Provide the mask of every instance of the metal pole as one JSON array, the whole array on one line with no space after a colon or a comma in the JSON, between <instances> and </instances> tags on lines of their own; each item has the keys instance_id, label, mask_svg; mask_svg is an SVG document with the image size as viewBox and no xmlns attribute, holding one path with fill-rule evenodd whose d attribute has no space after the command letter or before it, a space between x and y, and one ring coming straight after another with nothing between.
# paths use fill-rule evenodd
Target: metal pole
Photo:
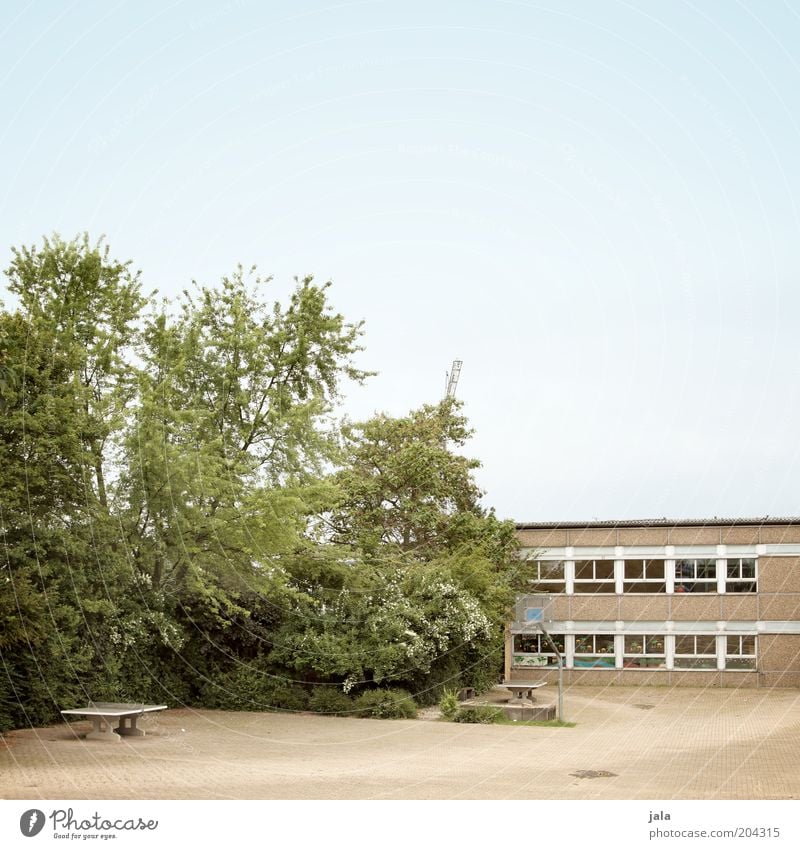
<instances>
[{"instance_id":1,"label":"metal pole","mask_svg":"<svg viewBox=\"0 0 800 849\"><path fill-rule=\"evenodd\" d=\"M537 623L538 627L544 635L548 643L556 654L558 665L559 678L558 685L558 721L564 722L563 711L563 658L556 645L546 629L541 623Z\"/></svg>"}]
</instances>

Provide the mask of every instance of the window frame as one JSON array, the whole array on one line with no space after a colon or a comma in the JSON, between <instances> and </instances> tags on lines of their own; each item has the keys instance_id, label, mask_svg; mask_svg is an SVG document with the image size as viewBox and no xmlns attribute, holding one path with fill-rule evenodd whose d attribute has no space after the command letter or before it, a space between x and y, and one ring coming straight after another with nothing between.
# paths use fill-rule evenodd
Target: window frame
<instances>
[{"instance_id":1,"label":"window frame","mask_svg":"<svg viewBox=\"0 0 800 849\"><path fill-rule=\"evenodd\" d=\"M624 633L623 638L623 668L634 669L667 669L667 635L662 633L654 634L632 634ZM628 640L641 640L641 653L628 649ZM649 659L660 660L660 664L654 665L646 663L639 665L631 665L638 659L645 660ZM661 644L660 650L651 650L649 641L659 640Z\"/></svg>"},{"instance_id":2,"label":"window frame","mask_svg":"<svg viewBox=\"0 0 800 849\"><path fill-rule=\"evenodd\" d=\"M529 584L533 587L541 586L544 587L560 587L560 589L550 589L549 592L556 593L565 593L567 581L566 572L566 561L563 559L535 559L528 562L533 568L535 575L529 579ZM555 579L540 576L542 571L541 567L545 564L558 564L561 568L561 578Z\"/></svg>"},{"instance_id":3,"label":"window frame","mask_svg":"<svg viewBox=\"0 0 800 849\"><path fill-rule=\"evenodd\" d=\"M557 655L552 650L541 633L518 633L512 635L512 668L557 668L558 664ZM535 640L539 650L534 652L518 650L516 646L517 637ZM551 638L559 648L562 658L566 658L566 637L562 634L550 634ZM545 657L549 660L545 664L517 662L517 658L525 658ZM548 650L542 650L545 645Z\"/></svg>"},{"instance_id":4,"label":"window frame","mask_svg":"<svg viewBox=\"0 0 800 849\"><path fill-rule=\"evenodd\" d=\"M717 593L719 568L716 558L676 558L674 566L674 594L688 593L713 594ZM708 568L710 563L713 568L713 579L706 576L698 577L698 571L701 563L705 565L701 568ZM679 568L686 568L686 564L692 564L692 575L679 574ZM710 585L711 589L698 589L686 588L687 583L690 586L703 585Z\"/></svg>"},{"instance_id":5,"label":"window frame","mask_svg":"<svg viewBox=\"0 0 800 849\"><path fill-rule=\"evenodd\" d=\"M622 562L622 585L624 593L639 593L658 594L667 592L667 581L668 559L664 557L643 557L639 558L625 557ZM641 563L643 577L639 578L627 577L627 563ZM655 563L661 564L661 577L653 578L648 577L648 566Z\"/></svg>"},{"instance_id":6,"label":"window frame","mask_svg":"<svg viewBox=\"0 0 800 849\"><path fill-rule=\"evenodd\" d=\"M573 650L573 668L585 668L616 669L616 640L614 634L590 634L582 633L574 635ZM579 651L579 641L591 640L591 651ZM598 649L598 639L605 641L610 641L611 651L605 651Z\"/></svg>"},{"instance_id":7,"label":"window frame","mask_svg":"<svg viewBox=\"0 0 800 849\"><path fill-rule=\"evenodd\" d=\"M681 671L716 671L718 667L718 646L716 634L674 634L673 669ZM713 640L713 653L697 653L697 643L698 639ZM677 651L679 640L693 640L694 651L690 653ZM711 660L711 665L691 665L687 662L693 659L697 661ZM681 659L687 661L686 665L678 664Z\"/></svg>"},{"instance_id":8,"label":"window frame","mask_svg":"<svg viewBox=\"0 0 800 849\"><path fill-rule=\"evenodd\" d=\"M616 558L597 558L577 559L573 560L573 595L583 594L590 595L616 594ZM592 563L592 578L578 578L578 565ZM597 577L597 568L599 563L605 565L611 563L611 577ZM586 587L597 586L595 590L587 590ZM607 586L608 588L599 589Z\"/></svg>"},{"instance_id":9,"label":"window frame","mask_svg":"<svg viewBox=\"0 0 800 849\"><path fill-rule=\"evenodd\" d=\"M725 559L725 589L726 593L741 593L752 594L758 592L758 557L729 557ZM753 566L753 577L742 577L742 573L744 566L743 561L752 562ZM729 569L734 564L738 570L738 576L733 578L729 577Z\"/></svg>"},{"instance_id":10,"label":"window frame","mask_svg":"<svg viewBox=\"0 0 800 849\"><path fill-rule=\"evenodd\" d=\"M753 634L737 635L729 634L725 636L725 669L735 671L757 671L757 654L758 648L757 635ZM743 651L743 640L752 640L753 649L752 653ZM731 639L737 641L739 650L738 652L730 652L729 647ZM743 664L741 666L729 666L729 660L737 661ZM746 661L748 665L743 665Z\"/></svg>"}]
</instances>

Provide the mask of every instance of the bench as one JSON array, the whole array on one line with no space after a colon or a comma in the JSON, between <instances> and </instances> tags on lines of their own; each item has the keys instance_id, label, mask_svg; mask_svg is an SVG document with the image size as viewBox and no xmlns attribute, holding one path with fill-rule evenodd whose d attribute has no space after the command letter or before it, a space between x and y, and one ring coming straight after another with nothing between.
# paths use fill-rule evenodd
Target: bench
<instances>
[{"instance_id":1,"label":"bench","mask_svg":"<svg viewBox=\"0 0 800 849\"><path fill-rule=\"evenodd\" d=\"M119 742L122 736L134 736L141 737L145 736L145 731L137 727L137 719L144 714L168 709L166 705L153 705L126 703L90 702L86 708L63 710L59 712L64 716L78 716L90 719L93 725L92 731L87 734L85 740L100 740L110 742ZM117 727L112 730L113 723L118 723Z\"/></svg>"}]
</instances>

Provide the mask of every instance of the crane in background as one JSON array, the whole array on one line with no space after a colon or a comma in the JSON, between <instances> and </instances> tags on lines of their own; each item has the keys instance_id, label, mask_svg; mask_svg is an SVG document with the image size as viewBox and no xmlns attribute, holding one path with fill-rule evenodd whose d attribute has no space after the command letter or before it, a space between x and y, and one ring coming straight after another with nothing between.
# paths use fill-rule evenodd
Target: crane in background
<instances>
[{"instance_id":1,"label":"crane in background","mask_svg":"<svg viewBox=\"0 0 800 849\"><path fill-rule=\"evenodd\" d=\"M460 360L454 360L451 369L449 373L446 372L446 382L445 399L454 398L463 362Z\"/></svg>"}]
</instances>

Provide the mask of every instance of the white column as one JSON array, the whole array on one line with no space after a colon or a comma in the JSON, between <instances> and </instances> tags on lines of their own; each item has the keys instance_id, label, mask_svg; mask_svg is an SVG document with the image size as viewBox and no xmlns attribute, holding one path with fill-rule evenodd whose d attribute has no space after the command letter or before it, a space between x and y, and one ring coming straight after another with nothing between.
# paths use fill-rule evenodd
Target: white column
<instances>
[{"instance_id":1,"label":"white column","mask_svg":"<svg viewBox=\"0 0 800 849\"><path fill-rule=\"evenodd\" d=\"M568 560L564 562L565 572L565 590L567 595L574 594L575 564L575 560Z\"/></svg>"},{"instance_id":2,"label":"white column","mask_svg":"<svg viewBox=\"0 0 800 849\"><path fill-rule=\"evenodd\" d=\"M716 547L718 556L716 560L717 574L717 593L725 593L726 588L727 560L724 558L719 556L720 554L725 555L725 545L720 545Z\"/></svg>"},{"instance_id":3,"label":"white column","mask_svg":"<svg viewBox=\"0 0 800 849\"><path fill-rule=\"evenodd\" d=\"M725 666L726 644L726 635L717 635L716 638L717 662L717 670L724 670Z\"/></svg>"},{"instance_id":4,"label":"white column","mask_svg":"<svg viewBox=\"0 0 800 849\"><path fill-rule=\"evenodd\" d=\"M665 564L666 590L667 594L674 594L675 580L675 558L665 559Z\"/></svg>"},{"instance_id":5,"label":"white column","mask_svg":"<svg viewBox=\"0 0 800 849\"><path fill-rule=\"evenodd\" d=\"M624 581L624 559L615 559L615 592L618 594L622 594L624 589L623 585Z\"/></svg>"},{"instance_id":6,"label":"white column","mask_svg":"<svg viewBox=\"0 0 800 849\"><path fill-rule=\"evenodd\" d=\"M624 634L615 634L615 665L616 669L623 669L624 642ZM621 628L622 623L617 621L617 629Z\"/></svg>"},{"instance_id":7,"label":"white column","mask_svg":"<svg viewBox=\"0 0 800 849\"><path fill-rule=\"evenodd\" d=\"M674 668L675 641L675 637L672 633L665 635L665 654L666 668L670 670Z\"/></svg>"},{"instance_id":8,"label":"white column","mask_svg":"<svg viewBox=\"0 0 800 849\"><path fill-rule=\"evenodd\" d=\"M573 668L574 656L574 635L565 635L566 668Z\"/></svg>"}]
</instances>

